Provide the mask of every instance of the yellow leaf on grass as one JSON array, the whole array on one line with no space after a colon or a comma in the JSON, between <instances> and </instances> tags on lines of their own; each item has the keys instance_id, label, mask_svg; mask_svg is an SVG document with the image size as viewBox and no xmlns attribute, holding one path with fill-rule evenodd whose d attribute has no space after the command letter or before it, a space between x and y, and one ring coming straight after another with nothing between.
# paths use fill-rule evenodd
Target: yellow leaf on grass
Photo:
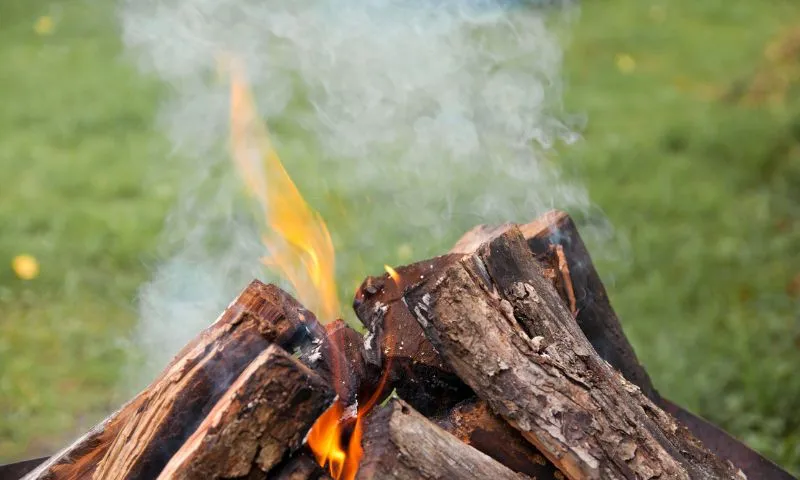
<instances>
[{"instance_id":1,"label":"yellow leaf on grass","mask_svg":"<svg viewBox=\"0 0 800 480\"><path fill-rule=\"evenodd\" d=\"M25 280L30 280L36 278L39 273L39 264L36 258L27 254L21 254L16 256L12 260L12 268L18 278Z\"/></svg>"},{"instance_id":2,"label":"yellow leaf on grass","mask_svg":"<svg viewBox=\"0 0 800 480\"><path fill-rule=\"evenodd\" d=\"M621 72L625 74L629 74L633 72L636 67L636 61L632 56L628 54L620 53L615 56L615 62L618 68Z\"/></svg>"},{"instance_id":3,"label":"yellow leaf on grass","mask_svg":"<svg viewBox=\"0 0 800 480\"><path fill-rule=\"evenodd\" d=\"M50 16L42 16L37 19L34 25L34 30L36 34L41 35L49 35L53 33L55 24L53 18Z\"/></svg>"}]
</instances>

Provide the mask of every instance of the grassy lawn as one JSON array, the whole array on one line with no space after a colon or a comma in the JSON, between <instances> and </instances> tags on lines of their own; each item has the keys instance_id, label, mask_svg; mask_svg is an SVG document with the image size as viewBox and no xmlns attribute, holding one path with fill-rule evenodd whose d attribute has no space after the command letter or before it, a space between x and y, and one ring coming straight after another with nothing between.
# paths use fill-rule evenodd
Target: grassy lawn
<instances>
[{"instance_id":1,"label":"grassy lawn","mask_svg":"<svg viewBox=\"0 0 800 480\"><path fill-rule=\"evenodd\" d=\"M594 203L608 216L620 240L611 252L604 243L589 243L626 330L662 394L718 424L794 472L800 474L800 326L797 300L800 296L800 85L797 81L800 47L785 60L775 52L792 43L791 27L800 28L800 6L778 0L709 2L617 0L585 3L566 52L569 111L586 112L589 120L582 143L562 150L559 159L566 173L585 182ZM0 462L46 453L120 404L119 381L133 353L125 340L135 323L136 289L150 276L163 220L175 198L176 174L160 168L170 152L154 121L164 88L140 75L121 55L113 4L96 0L55 1L5 0L0 7L0 263ZM10 267L13 256L25 253L35 256L42 266L38 278L20 281ZM334 205L317 205L338 232ZM366 258L378 266L405 256L392 251L389 258Z\"/></svg>"}]
</instances>

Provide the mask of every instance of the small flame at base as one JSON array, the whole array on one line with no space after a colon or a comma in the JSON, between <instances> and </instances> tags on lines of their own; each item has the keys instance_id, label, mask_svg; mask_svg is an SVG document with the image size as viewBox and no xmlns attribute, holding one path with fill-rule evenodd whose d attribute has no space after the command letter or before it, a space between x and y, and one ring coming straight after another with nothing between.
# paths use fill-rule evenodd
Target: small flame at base
<instances>
[{"instance_id":1,"label":"small flame at base","mask_svg":"<svg viewBox=\"0 0 800 480\"><path fill-rule=\"evenodd\" d=\"M307 442L319 464L323 467L327 465L330 473L334 480L355 480L364 451L361 442L363 434L363 422L365 417L374 407L384 391L389 375L391 364L386 365L376 389L364 405L357 409L355 421L346 449L343 444L345 431L343 426L353 417L348 417L345 408L338 400L316 421L308 435Z\"/></svg>"}]
</instances>

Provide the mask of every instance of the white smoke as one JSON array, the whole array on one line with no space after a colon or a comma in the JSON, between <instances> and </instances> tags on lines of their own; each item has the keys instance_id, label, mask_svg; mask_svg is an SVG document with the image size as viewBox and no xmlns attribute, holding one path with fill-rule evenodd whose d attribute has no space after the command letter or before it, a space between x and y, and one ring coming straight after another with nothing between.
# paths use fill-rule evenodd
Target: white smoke
<instances>
[{"instance_id":1,"label":"white smoke","mask_svg":"<svg viewBox=\"0 0 800 480\"><path fill-rule=\"evenodd\" d=\"M477 223L529 220L554 206L577 214L591 209L584 188L566 182L551 162L551 148L559 141L572 142L577 136L560 119L562 46L553 26L560 26L576 12L573 6L494 0L124 0L121 10L124 42L143 70L154 73L170 86L171 98L163 107L161 119L188 180L165 231L165 262L142 292L141 322L138 334L155 368L199 329L214 319L221 308L254 276L267 276L257 261L262 254L256 222L242 199L225 148L228 130L228 85L216 71L218 55L233 54L244 60L261 112L270 127L286 167L310 202L327 219L333 235L342 287L349 295L363 274L378 272L384 263L403 263L441 253L468 228Z\"/></svg>"}]
</instances>

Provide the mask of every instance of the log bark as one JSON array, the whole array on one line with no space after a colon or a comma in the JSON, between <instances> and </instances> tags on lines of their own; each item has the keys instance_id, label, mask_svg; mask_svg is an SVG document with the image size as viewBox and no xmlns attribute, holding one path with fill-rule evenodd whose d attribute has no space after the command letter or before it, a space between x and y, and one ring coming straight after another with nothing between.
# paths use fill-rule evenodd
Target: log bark
<instances>
[{"instance_id":1,"label":"log bark","mask_svg":"<svg viewBox=\"0 0 800 480\"><path fill-rule=\"evenodd\" d=\"M520 480L528 477L514 472L441 429L401 400L394 399L368 417L362 442L365 451L356 479L361 480L375 480L464 479Z\"/></svg>"},{"instance_id":2,"label":"log bark","mask_svg":"<svg viewBox=\"0 0 800 480\"><path fill-rule=\"evenodd\" d=\"M159 476L159 480L198 480L243 477L249 475L269 472L289 454L299 448L305 435L321 413L329 406L335 395L328 383L277 345L271 345L252 361L216 404L202 423L171 459Z\"/></svg>"},{"instance_id":3,"label":"log bark","mask_svg":"<svg viewBox=\"0 0 800 480\"><path fill-rule=\"evenodd\" d=\"M485 400L474 399L461 403L449 411L446 416L436 419L436 423L442 428L467 444L491 457L512 470L540 480L558 480L564 478L563 474L515 429L510 426L505 420L493 413Z\"/></svg>"},{"instance_id":4,"label":"log bark","mask_svg":"<svg viewBox=\"0 0 800 480\"><path fill-rule=\"evenodd\" d=\"M567 305L575 309L577 323L597 353L623 374L626 379L639 387L646 396L658 404L660 398L648 374L638 359L632 346L625 335L620 322L611 304L604 286L585 245L572 218L563 211L552 210L531 222L518 226L524 236L531 251L542 261L553 264L566 262L556 283L561 297ZM469 254L475 251L481 244L504 233L515 225L509 223L494 227L481 225L466 233L456 244L451 253ZM561 252L562 259L551 258Z\"/></svg>"},{"instance_id":5,"label":"log bark","mask_svg":"<svg viewBox=\"0 0 800 480\"><path fill-rule=\"evenodd\" d=\"M741 472L712 454L694 437L617 372L597 354L556 292L552 284L545 280L519 229L512 228L450 266L439 276L428 279L405 294L404 299L433 344L454 371L483 399L570 478L708 478L736 478Z\"/></svg>"},{"instance_id":6,"label":"log bark","mask_svg":"<svg viewBox=\"0 0 800 480\"><path fill-rule=\"evenodd\" d=\"M299 343L299 339L309 337L310 325L317 324L313 315L277 287L253 281L226 309L214 323L189 342L153 382L138 395L86 434L52 457L37 469L27 475L24 479L64 479L113 478L155 477L219 397L252 359L272 342L287 346ZM129 470L110 472L102 464L117 465L127 464ZM131 457L135 452L138 458Z\"/></svg>"}]
</instances>

